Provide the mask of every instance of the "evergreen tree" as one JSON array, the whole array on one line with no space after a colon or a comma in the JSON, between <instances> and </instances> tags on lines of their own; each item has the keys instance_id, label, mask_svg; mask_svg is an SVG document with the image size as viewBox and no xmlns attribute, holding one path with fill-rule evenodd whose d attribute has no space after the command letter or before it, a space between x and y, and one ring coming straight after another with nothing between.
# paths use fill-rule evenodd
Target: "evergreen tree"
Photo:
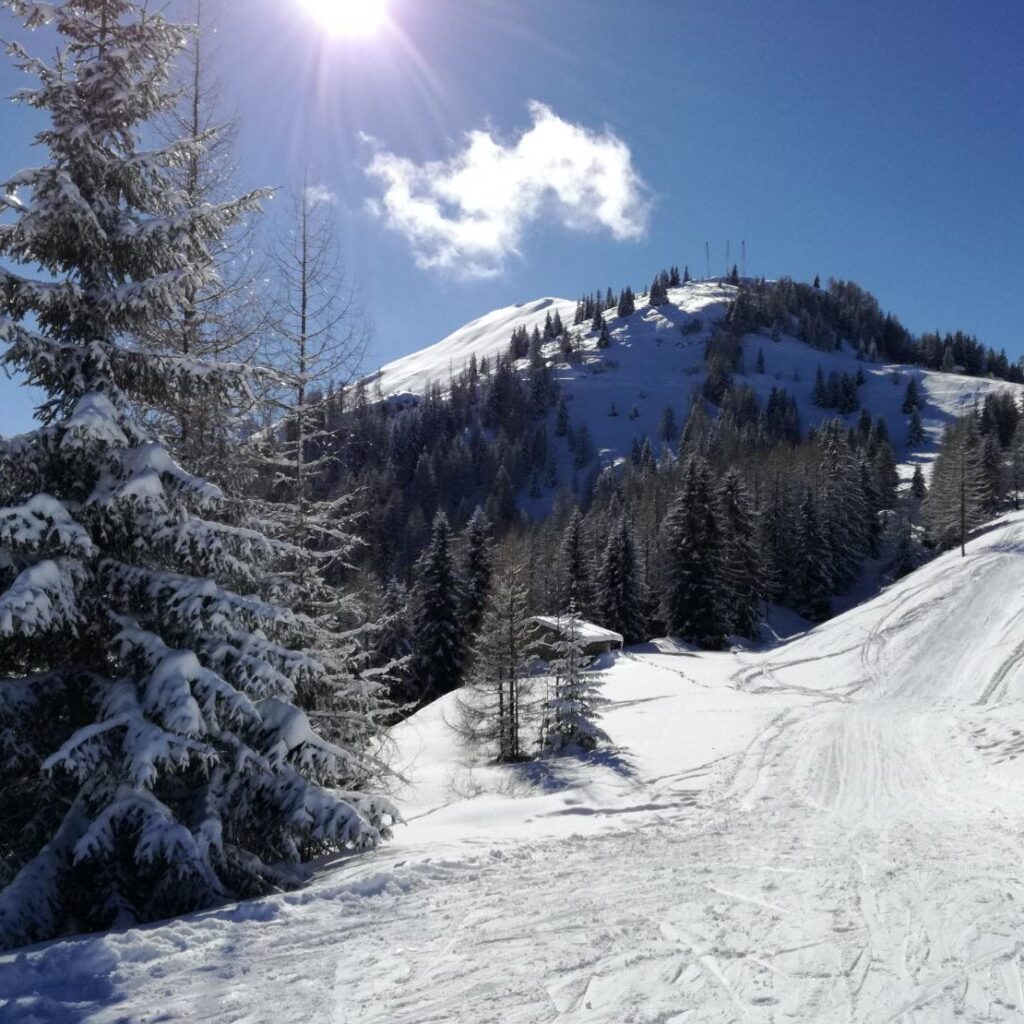
<instances>
[{"instance_id":1,"label":"evergreen tree","mask_svg":"<svg viewBox=\"0 0 1024 1024\"><path fill-rule=\"evenodd\" d=\"M911 374L908 378L907 384L901 410L904 414L909 415L914 412L918 411L920 403L917 381L916 377Z\"/></svg>"},{"instance_id":2,"label":"evergreen tree","mask_svg":"<svg viewBox=\"0 0 1024 1024\"><path fill-rule=\"evenodd\" d=\"M798 611L813 622L824 621L831 613L830 597L832 582L829 567L829 556L827 543L822 533L813 494L808 489L800 505L797 519L796 562L793 568L793 589Z\"/></svg>"},{"instance_id":3,"label":"evergreen tree","mask_svg":"<svg viewBox=\"0 0 1024 1024\"><path fill-rule=\"evenodd\" d=\"M765 360L763 350L759 348L755 366L755 373L762 375L766 373Z\"/></svg>"},{"instance_id":4,"label":"evergreen tree","mask_svg":"<svg viewBox=\"0 0 1024 1024\"><path fill-rule=\"evenodd\" d=\"M406 586L395 577L390 577L382 592L373 625L372 644L376 666L387 675L393 704L400 712L405 706L415 703L415 695L409 689L409 673L413 649L413 633L410 618L411 599Z\"/></svg>"},{"instance_id":5,"label":"evergreen tree","mask_svg":"<svg viewBox=\"0 0 1024 1024\"><path fill-rule=\"evenodd\" d=\"M445 515L439 512L434 520L430 544L417 562L413 595L413 656L410 672L420 703L426 703L457 688L462 680L464 624L459 617L464 604L453 560L451 528Z\"/></svg>"},{"instance_id":6,"label":"evergreen tree","mask_svg":"<svg viewBox=\"0 0 1024 1024\"><path fill-rule=\"evenodd\" d=\"M551 690L546 709L546 715L541 743L542 752L548 754L570 753L575 748L590 752L601 743L610 742L608 736L598 724L600 708L608 703L600 694L600 676L588 667L589 660L585 652L577 610L571 605L565 616L559 619L559 637L554 644L555 657L550 664Z\"/></svg>"},{"instance_id":7,"label":"evergreen tree","mask_svg":"<svg viewBox=\"0 0 1024 1024\"><path fill-rule=\"evenodd\" d=\"M926 523L930 535L941 548L948 548L958 543L964 555L967 533L983 521L986 508L991 501L982 460L982 446L974 415L968 415L947 428L933 468L930 488L924 509Z\"/></svg>"},{"instance_id":8,"label":"evergreen tree","mask_svg":"<svg viewBox=\"0 0 1024 1024\"><path fill-rule=\"evenodd\" d=\"M499 468L487 504L487 514L490 521L498 527L504 529L519 518L519 510L511 480L503 463Z\"/></svg>"},{"instance_id":9,"label":"evergreen tree","mask_svg":"<svg viewBox=\"0 0 1024 1024\"><path fill-rule=\"evenodd\" d=\"M824 375L820 363L816 370L814 387L812 397L813 404L820 408L827 408L830 404L830 397L827 390Z\"/></svg>"},{"instance_id":10,"label":"evergreen tree","mask_svg":"<svg viewBox=\"0 0 1024 1024\"><path fill-rule=\"evenodd\" d=\"M588 425L584 421L573 434L572 443L572 448L574 455L574 465L577 469L581 469L588 465L595 457L593 443Z\"/></svg>"},{"instance_id":11,"label":"evergreen tree","mask_svg":"<svg viewBox=\"0 0 1024 1024\"><path fill-rule=\"evenodd\" d=\"M567 403L565 395L563 391L559 397L556 418L555 435L561 437L567 436L569 432L569 419Z\"/></svg>"},{"instance_id":12,"label":"evergreen tree","mask_svg":"<svg viewBox=\"0 0 1024 1024\"><path fill-rule=\"evenodd\" d=\"M609 347L611 341L607 323L602 319L599 336L597 342L597 347L600 349L605 349Z\"/></svg>"},{"instance_id":13,"label":"evergreen tree","mask_svg":"<svg viewBox=\"0 0 1024 1024\"><path fill-rule=\"evenodd\" d=\"M1013 493L1014 509L1020 509L1020 493L1024 480L1024 417L1018 420L1011 439L1009 449L1009 486Z\"/></svg>"},{"instance_id":14,"label":"evergreen tree","mask_svg":"<svg viewBox=\"0 0 1024 1024\"><path fill-rule=\"evenodd\" d=\"M530 684L535 671L536 659L533 653L533 624L527 613L527 595L522 568L516 563L506 561L496 572L473 653L467 686L460 696L461 730L464 739L493 751L498 762L505 763L526 760L523 726L531 711Z\"/></svg>"},{"instance_id":15,"label":"evergreen tree","mask_svg":"<svg viewBox=\"0 0 1024 1024\"><path fill-rule=\"evenodd\" d=\"M646 626L642 612L643 603L638 583L633 541L624 516L622 516L610 533L597 573L597 612L601 626L622 634L626 645L638 643L646 639Z\"/></svg>"},{"instance_id":16,"label":"evergreen tree","mask_svg":"<svg viewBox=\"0 0 1024 1024\"><path fill-rule=\"evenodd\" d=\"M635 312L635 296L631 289L628 285L621 293L617 305L617 316L624 317L631 315Z\"/></svg>"},{"instance_id":17,"label":"evergreen tree","mask_svg":"<svg viewBox=\"0 0 1024 1024\"><path fill-rule=\"evenodd\" d=\"M599 334L603 333L605 328L605 322L602 310L598 307L596 307L590 329L592 333Z\"/></svg>"},{"instance_id":18,"label":"evergreen tree","mask_svg":"<svg viewBox=\"0 0 1024 1024\"><path fill-rule=\"evenodd\" d=\"M925 441L926 437L919 411L915 404L911 412L908 429L908 446L913 447L921 444Z\"/></svg>"},{"instance_id":19,"label":"evergreen tree","mask_svg":"<svg viewBox=\"0 0 1024 1024\"><path fill-rule=\"evenodd\" d=\"M927 489L923 473L920 464L916 464L914 470L911 481L910 492L912 497L918 500L924 499L927 494Z\"/></svg>"},{"instance_id":20,"label":"evergreen tree","mask_svg":"<svg viewBox=\"0 0 1024 1024\"><path fill-rule=\"evenodd\" d=\"M534 335L530 340L527 354L529 369L537 369L543 365L542 342L539 336Z\"/></svg>"},{"instance_id":21,"label":"evergreen tree","mask_svg":"<svg viewBox=\"0 0 1024 1024\"><path fill-rule=\"evenodd\" d=\"M591 564L583 529L583 518L578 508L573 510L563 534L559 555L559 568L560 588L559 611L567 609L572 605L585 617L590 614L594 604Z\"/></svg>"},{"instance_id":22,"label":"evergreen tree","mask_svg":"<svg viewBox=\"0 0 1024 1024\"><path fill-rule=\"evenodd\" d=\"M667 444L672 443L676 437L678 429L674 411L671 406L666 405L663 410L658 425L658 438Z\"/></svg>"},{"instance_id":23,"label":"evergreen tree","mask_svg":"<svg viewBox=\"0 0 1024 1024\"><path fill-rule=\"evenodd\" d=\"M728 631L747 637L756 637L758 621L758 606L761 596L761 559L758 553L756 523L749 499L738 474L734 470L725 474L718 492L718 515L721 526L721 559L720 570L722 595Z\"/></svg>"},{"instance_id":24,"label":"evergreen tree","mask_svg":"<svg viewBox=\"0 0 1024 1024\"><path fill-rule=\"evenodd\" d=\"M890 535L889 542L892 552L892 564L890 575L893 580L899 579L916 569L918 562L918 556L914 541L910 520L905 512L899 511L892 518L889 531Z\"/></svg>"},{"instance_id":25,"label":"evergreen tree","mask_svg":"<svg viewBox=\"0 0 1024 1024\"><path fill-rule=\"evenodd\" d=\"M720 537L706 466L692 458L685 469L683 490L668 513L662 526L661 548L664 554L662 605L662 615L669 632L706 649L720 649L724 644L724 627L719 588Z\"/></svg>"},{"instance_id":26,"label":"evergreen tree","mask_svg":"<svg viewBox=\"0 0 1024 1024\"><path fill-rule=\"evenodd\" d=\"M481 621L492 574L491 527L483 508L477 508L467 524L464 532L462 557L459 568L462 599L462 623L465 635L473 635L478 629Z\"/></svg>"},{"instance_id":27,"label":"evergreen tree","mask_svg":"<svg viewBox=\"0 0 1024 1024\"><path fill-rule=\"evenodd\" d=\"M16 1L9 5L32 28L53 20L63 48L52 66L13 50L18 67L40 79L30 103L51 115L52 127L37 138L51 160L8 183L5 205L15 218L0 227L0 256L47 269L46 282L0 270L0 339L8 345L3 361L46 392L41 429L0 444L0 678L0 818L4 823L0 903L0 946L8 947L73 930L125 926L297 884L306 876L300 864L321 851L374 845L393 812L387 803L358 793L359 781L375 773L357 754L321 739L292 700L299 688L330 672L310 652L312 623L273 602L293 592L276 570L302 553L248 527L244 506L180 467L141 425L139 415L167 407L184 393L223 402L239 382L237 369L141 352L130 344L154 320L174 321L209 280L211 248L257 199L190 207L168 170L191 151L189 143L146 153L137 147L142 128L169 105L168 71L183 38L179 29L130 0L82 0L49 6ZM23 185L32 196L25 202L13 195Z\"/></svg>"}]
</instances>

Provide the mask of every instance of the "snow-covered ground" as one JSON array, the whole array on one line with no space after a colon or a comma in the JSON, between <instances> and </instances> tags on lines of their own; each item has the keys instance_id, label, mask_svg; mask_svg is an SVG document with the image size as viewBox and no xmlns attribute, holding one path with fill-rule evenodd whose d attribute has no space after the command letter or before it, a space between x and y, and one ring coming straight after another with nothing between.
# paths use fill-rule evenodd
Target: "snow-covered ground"
<instances>
[{"instance_id":1,"label":"snow-covered ground","mask_svg":"<svg viewBox=\"0 0 1024 1024\"><path fill-rule=\"evenodd\" d=\"M468 764L445 723L456 711L450 696L397 729L398 764L409 781L398 795L409 820L392 843L366 858L329 865L308 889L143 929L57 942L0 957L0 1019L6 1022L233 1022L287 1024L465 1024L813 1022L935 1024L1024 1020L1024 738L1024 513L1008 517L969 544L966 560L948 553L863 605L786 644L766 651L697 655L666 642L608 657L606 727L619 746L589 759L500 768Z\"/></svg>"}]
</instances>

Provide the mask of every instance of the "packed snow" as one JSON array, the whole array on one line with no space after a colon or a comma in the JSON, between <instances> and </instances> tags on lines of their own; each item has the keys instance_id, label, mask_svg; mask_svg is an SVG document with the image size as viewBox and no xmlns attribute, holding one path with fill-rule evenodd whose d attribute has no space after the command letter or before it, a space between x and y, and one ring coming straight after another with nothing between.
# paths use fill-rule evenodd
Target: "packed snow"
<instances>
[{"instance_id":1,"label":"packed snow","mask_svg":"<svg viewBox=\"0 0 1024 1024\"><path fill-rule=\"evenodd\" d=\"M218 1022L330 1024L652 1022L844 1022L920 1024L1019 1021L1024 1013L1024 870L1021 857L1024 767L1023 514L1013 514L969 542L966 558L945 554L871 601L790 642L766 649L700 654L666 640L604 656L604 726L616 745L587 756L500 767L478 763L461 750L451 728L455 694L433 704L394 730L395 764L406 780L396 794L407 818L393 842L366 856L326 863L310 888L144 928L56 942L0 956L0 1018L14 1022Z\"/></svg>"}]
</instances>

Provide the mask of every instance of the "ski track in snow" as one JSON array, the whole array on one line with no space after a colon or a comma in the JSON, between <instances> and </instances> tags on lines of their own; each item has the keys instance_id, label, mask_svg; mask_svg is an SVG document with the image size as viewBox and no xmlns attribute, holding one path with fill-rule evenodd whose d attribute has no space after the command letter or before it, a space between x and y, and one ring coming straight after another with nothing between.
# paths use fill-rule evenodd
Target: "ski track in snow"
<instances>
[{"instance_id":1,"label":"ski track in snow","mask_svg":"<svg viewBox=\"0 0 1024 1024\"><path fill-rule=\"evenodd\" d=\"M451 752L440 712L408 723L398 741L420 786L409 797L412 822L392 846L324 872L309 889L144 929L53 943L0 957L0 1019L6 1022L236 1022L240 1024L486 1024L684 1024L813 1022L823 1024L987 1024L1024 1020L1024 881L1019 753L1023 753L1021 637L1024 515L1016 515L970 543L967 558L945 555L864 605L785 645L766 652L687 656L634 652L618 659L608 673L608 731L629 749L557 776L564 785L455 801L437 780Z\"/></svg>"}]
</instances>

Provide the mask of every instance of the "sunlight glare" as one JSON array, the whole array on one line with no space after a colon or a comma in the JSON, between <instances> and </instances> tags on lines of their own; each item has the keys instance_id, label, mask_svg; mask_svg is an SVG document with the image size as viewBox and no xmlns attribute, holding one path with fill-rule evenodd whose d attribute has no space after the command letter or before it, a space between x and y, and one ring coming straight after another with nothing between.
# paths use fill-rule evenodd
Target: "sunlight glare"
<instances>
[{"instance_id":1,"label":"sunlight glare","mask_svg":"<svg viewBox=\"0 0 1024 1024\"><path fill-rule=\"evenodd\" d=\"M351 38L371 36L381 29L387 20L387 0L303 0L304 5L313 17L326 29L333 34Z\"/></svg>"}]
</instances>

